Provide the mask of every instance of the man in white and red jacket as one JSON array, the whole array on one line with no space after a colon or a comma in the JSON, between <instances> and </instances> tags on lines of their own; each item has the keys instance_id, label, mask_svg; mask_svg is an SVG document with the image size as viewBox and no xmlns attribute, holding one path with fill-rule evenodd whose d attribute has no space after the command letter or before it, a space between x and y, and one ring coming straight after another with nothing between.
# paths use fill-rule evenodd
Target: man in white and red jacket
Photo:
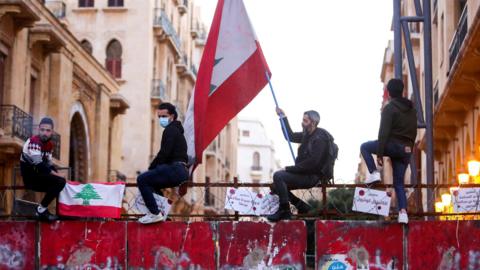
<instances>
[{"instance_id":1,"label":"man in white and red jacket","mask_svg":"<svg viewBox=\"0 0 480 270\"><path fill-rule=\"evenodd\" d=\"M22 177L26 188L36 191L46 193L40 204L37 208L36 213L38 219L48 221L53 221L59 218L55 215L51 215L46 207L54 200L63 189L66 183L65 179L58 173L52 162L52 154L54 145L51 139L54 127L53 119L44 116L39 125L39 135L32 136L25 142L20 159L20 165Z\"/></svg>"}]
</instances>

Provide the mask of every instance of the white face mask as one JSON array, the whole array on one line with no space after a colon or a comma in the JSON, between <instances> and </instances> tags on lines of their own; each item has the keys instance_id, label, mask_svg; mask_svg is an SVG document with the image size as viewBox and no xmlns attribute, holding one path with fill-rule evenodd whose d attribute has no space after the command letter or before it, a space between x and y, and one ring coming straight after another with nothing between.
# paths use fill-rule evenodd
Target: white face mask
<instances>
[{"instance_id":1,"label":"white face mask","mask_svg":"<svg viewBox=\"0 0 480 270\"><path fill-rule=\"evenodd\" d=\"M168 126L170 122L170 121L168 117L160 117L158 121L159 121L160 126L162 126L164 128Z\"/></svg>"}]
</instances>

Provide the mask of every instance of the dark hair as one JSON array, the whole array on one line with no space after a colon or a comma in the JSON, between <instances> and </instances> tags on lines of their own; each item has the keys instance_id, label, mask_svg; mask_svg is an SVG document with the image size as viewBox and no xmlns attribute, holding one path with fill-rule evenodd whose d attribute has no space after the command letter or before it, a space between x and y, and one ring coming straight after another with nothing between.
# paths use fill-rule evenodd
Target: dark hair
<instances>
[{"instance_id":1,"label":"dark hair","mask_svg":"<svg viewBox=\"0 0 480 270\"><path fill-rule=\"evenodd\" d=\"M54 122L52 118L48 117L43 117L40 122L39 125L39 126L45 124L51 125L52 129L54 128Z\"/></svg>"},{"instance_id":2,"label":"dark hair","mask_svg":"<svg viewBox=\"0 0 480 270\"><path fill-rule=\"evenodd\" d=\"M304 112L304 115L307 115L309 119L315 123L315 127L316 126L319 124L320 120L320 116L318 112L313 110L309 110L309 111Z\"/></svg>"},{"instance_id":3,"label":"dark hair","mask_svg":"<svg viewBox=\"0 0 480 270\"><path fill-rule=\"evenodd\" d=\"M158 107L158 110L167 110L169 114L173 114L174 116L174 120L177 120L178 114L176 110L176 108L173 104L166 102L165 103L161 103Z\"/></svg>"},{"instance_id":4,"label":"dark hair","mask_svg":"<svg viewBox=\"0 0 480 270\"><path fill-rule=\"evenodd\" d=\"M404 86L403 81L395 78L390 80L389 81L387 84L387 89L389 93L390 97L394 98L401 97L402 97Z\"/></svg>"}]
</instances>

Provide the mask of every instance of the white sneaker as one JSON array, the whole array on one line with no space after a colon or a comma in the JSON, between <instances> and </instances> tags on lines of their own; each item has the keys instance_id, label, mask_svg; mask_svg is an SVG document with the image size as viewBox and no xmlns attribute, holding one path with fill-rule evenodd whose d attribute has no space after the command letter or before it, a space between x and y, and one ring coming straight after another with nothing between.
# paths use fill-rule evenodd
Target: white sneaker
<instances>
[{"instance_id":1,"label":"white sneaker","mask_svg":"<svg viewBox=\"0 0 480 270\"><path fill-rule=\"evenodd\" d=\"M381 180L381 175L379 171L377 170L375 170L375 171L370 174L370 173L367 174L365 182L367 184L371 184L375 182L377 182Z\"/></svg>"},{"instance_id":2,"label":"white sneaker","mask_svg":"<svg viewBox=\"0 0 480 270\"><path fill-rule=\"evenodd\" d=\"M164 221L164 216L160 213L157 215L149 213L144 216L138 219L139 222L143 224L148 224L157 222Z\"/></svg>"},{"instance_id":3,"label":"white sneaker","mask_svg":"<svg viewBox=\"0 0 480 270\"><path fill-rule=\"evenodd\" d=\"M408 216L406 212L399 212L398 217L398 221L399 223L408 224Z\"/></svg>"}]
</instances>

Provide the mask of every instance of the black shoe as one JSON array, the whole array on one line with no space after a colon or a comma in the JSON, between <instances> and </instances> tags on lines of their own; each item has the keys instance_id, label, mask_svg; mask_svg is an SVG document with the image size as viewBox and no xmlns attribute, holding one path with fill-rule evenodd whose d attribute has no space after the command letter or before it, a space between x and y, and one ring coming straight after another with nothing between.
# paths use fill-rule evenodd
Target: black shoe
<instances>
[{"instance_id":1,"label":"black shoe","mask_svg":"<svg viewBox=\"0 0 480 270\"><path fill-rule=\"evenodd\" d=\"M52 214L47 210L46 210L43 212L42 213L38 212L38 208L36 211L36 218L41 221L52 222L58 220L58 216Z\"/></svg>"},{"instance_id":2,"label":"black shoe","mask_svg":"<svg viewBox=\"0 0 480 270\"><path fill-rule=\"evenodd\" d=\"M271 215L267 216L267 219L271 222L276 222L280 220L287 220L291 219L291 214L290 209L279 209L277 212Z\"/></svg>"},{"instance_id":3,"label":"black shoe","mask_svg":"<svg viewBox=\"0 0 480 270\"><path fill-rule=\"evenodd\" d=\"M295 207L297 208L298 212L298 214L308 214L313 208L308 204L304 202L299 202Z\"/></svg>"}]
</instances>

